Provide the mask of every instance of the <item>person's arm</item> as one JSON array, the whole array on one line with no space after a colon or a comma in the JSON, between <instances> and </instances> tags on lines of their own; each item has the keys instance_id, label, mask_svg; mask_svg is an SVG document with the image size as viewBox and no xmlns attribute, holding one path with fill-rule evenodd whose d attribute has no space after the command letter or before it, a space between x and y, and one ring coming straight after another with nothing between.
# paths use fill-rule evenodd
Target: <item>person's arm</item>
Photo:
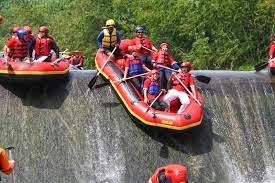
<instances>
[{"instance_id":1,"label":"person's arm","mask_svg":"<svg viewBox=\"0 0 275 183\"><path fill-rule=\"evenodd\" d=\"M33 51L35 46L36 38L34 38L30 44L29 51L29 55L32 59L33 57Z\"/></svg>"},{"instance_id":2,"label":"person's arm","mask_svg":"<svg viewBox=\"0 0 275 183\"><path fill-rule=\"evenodd\" d=\"M144 82L143 90L144 102L147 103L148 103L147 92L150 85L150 80L146 79Z\"/></svg>"},{"instance_id":3,"label":"person's arm","mask_svg":"<svg viewBox=\"0 0 275 183\"><path fill-rule=\"evenodd\" d=\"M153 67L156 67L157 64L156 61L158 57L158 52L155 52L152 57L152 58L151 62Z\"/></svg>"},{"instance_id":4,"label":"person's arm","mask_svg":"<svg viewBox=\"0 0 275 183\"><path fill-rule=\"evenodd\" d=\"M120 32L116 32L117 42L117 46L119 46L121 42L121 37L119 33Z\"/></svg>"},{"instance_id":5,"label":"person's arm","mask_svg":"<svg viewBox=\"0 0 275 183\"><path fill-rule=\"evenodd\" d=\"M173 69L178 70L179 68L179 67L176 61L174 61L173 57L169 55L168 59L170 64L171 65Z\"/></svg>"},{"instance_id":6,"label":"person's arm","mask_svg":"<svg viewBox=\"0 0 275 183\"><path fill-rule=\"evenodd\" d=\"M97 44L99 49L102 49L102 40L104 36L104 32L102 31L101 31L98 36L97 39Z\"/></svg>"},{"instance_id":7,"label":"person's arm","mask_svg":"<svg viewBox=\"0 0 275 183\"><path fill-rule=\"evenodd\" d=\"M145 66L145 64L142 65L142 66L144 70L146 70L148 72L151 70Z\"/></svg>"},{"instance_id":8,"label":"person's arm","mask_svg":"<svg viewBox=\"0 0 275 183\"><path fill-rule=\"evenodd\" d=\"M15 38L14 40L13 38L9 40L4 47L4 57L7 59L9 59L9 56L10 50L13 46L15 43Z\"/></svg>"},{"instance_id":9,"label":"person's arm","mask_svg":"<svg viewBox=\"0 0 275 183\"><path fill-rule=\"evenodd\" d=\"M195 85L190 85L191 91L194 97L197 98L196 92L196 88Z\"/></svg>"},{"instance_id":10,"label":"person's arm","mask_svg":"<svg viewBox=\"0 0 275 183\"><path fill-rule=\"evenodd\" d=\"M56 52L56 58L59 58L60 57L59 52L59 48L56 43L55 41L51 41L52 45L51 43L51 49L54 50L55 54Z\"/></svg>"},{"instance_id":11,"label":"person's arm","mask_svg":"<svg viewBox=\"0 0 275 183\"><path fill-rule=\"evenodd\" d=\"M270 48L269 53L269 59L272 59L274 57L275 53L275 44L273 43Z\"/></svg>"}]
</instances>

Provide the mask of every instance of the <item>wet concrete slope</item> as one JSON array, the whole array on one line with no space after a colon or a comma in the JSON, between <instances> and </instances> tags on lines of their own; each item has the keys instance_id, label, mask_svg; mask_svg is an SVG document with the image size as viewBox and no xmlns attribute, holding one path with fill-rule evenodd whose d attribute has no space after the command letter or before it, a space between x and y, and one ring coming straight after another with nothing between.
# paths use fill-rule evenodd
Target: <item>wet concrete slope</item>
<instances>
[{"instance_id":1,"label":"wet concrete slope","mask_svg":"<svg viewBox=\"0 0 275 183\"><path fill-rule=\"evenodd\" d=\"M94 71L72 71L67 82L55 83L29 87L3 84L0 87L0 145L5 146L15 145L14 156L18 162L15 174L17 182L26 183L64 183L88 183L137 183L146 182L156 167L162 166L172 163L179 163L188 166L190 182L271 182L275 180L273 173L275 168L274 157L275 141L274 108L274 93L268 78L256 75L252 72L199 72L211 77L212 81L208 85L197 82L198 86L202 91L206 103L203 125L188 131L176 134L154 128L147 128L132 121L110 86L89 90L87 84L94 75ZM2 176L3 182L9 182L11 178L6 176ZM97 83L105 82L99 78Z\"/></svg>"}]
</instances>

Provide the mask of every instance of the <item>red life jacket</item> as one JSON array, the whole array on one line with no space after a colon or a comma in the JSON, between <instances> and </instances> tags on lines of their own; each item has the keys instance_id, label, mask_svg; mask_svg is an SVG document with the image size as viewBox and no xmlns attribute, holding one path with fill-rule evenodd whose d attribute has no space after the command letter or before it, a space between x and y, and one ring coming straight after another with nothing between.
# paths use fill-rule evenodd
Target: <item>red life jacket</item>
<instances>
[{"instance_id":1,"label":"red life jacket","mask_svg":"<svg viewBox=\"0 0 275 183\"><path fill-rule=\"evenodd\" d=\"M21 40L17 37L15 37L11 39L15 39L15 44L13 48L12 48L10 53L9 56L13 59L22 59L28 56L28 45L27 41L23 40Z\"/></svg>"},{"instance_id":2,"label":"red life jacket","mask_svg":"<svg viewBox=\"0 0 275 183\"><path fill-rule=\"evenodd\" d=\"M36 57L44 56L48 56L50 52L50 45L53 40L51 37L45 37L39 38L41 37L36 37L35 40L35 46L34 48Z\"/></svg>"},{"instance_id":3,"label":"red life jacket","mask_svg":"<svg viewBox=\"0 0 275 183\"><path fill-rule=\"evenodd\" d=\"M75 65L76 65L80 64L82 67L83 63L83 57L81 56L79 57L72 57L68 60L70 60L70 64Z\"/></svg>"},{"instance_id":4,"label":"red life jacket","mask_svg":"<svg viewBox=\"0 0 275 183\"><path fill-rule=\"evenodd\" d=\"M166 51L160 51L159 50L158 55L156 62L157 64L161 64L166 65L170 64L169 61L169 53Z\"/></svg>"},{"instance_id":5,"label":"red life jacket","mask_svg":"<svg viewBox=\"0 0 275 183\"><path fill-rule=\"evenodd\" d=\"M176 76L181 80L184 85L188 88L190 87L190 79L191 75L189 73L185 73L179 72L181 73L177 73ZM173 89L175 89L179 91L182 91L187 92L186 90L181 84L176 77L173 77L172 80Z\"/></svg>"},{"instance_id":6,"label":"red life jacket","mask_svg":"<svg viewBox=\"0 0 275 183\"><path fill-rule=\"evenodd\" d=\"M136 45L140 45L140 44L145 47L151 49L151 45L149 39L147 37L143 36L141 37L136 37ZM144 54L150 53L151 52L143 48L142 48L137 52Z\"/></svg>"}]
</instances>

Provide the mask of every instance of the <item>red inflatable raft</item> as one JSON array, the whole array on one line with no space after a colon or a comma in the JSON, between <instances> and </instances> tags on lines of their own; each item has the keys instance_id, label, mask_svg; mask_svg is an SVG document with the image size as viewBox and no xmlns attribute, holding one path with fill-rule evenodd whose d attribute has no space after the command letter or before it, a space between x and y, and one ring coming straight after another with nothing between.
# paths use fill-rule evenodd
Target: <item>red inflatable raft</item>
<instances>
[{"instance_id":1,"label":"red inflatable raft","mask_svg":"<svg viewBox=\"0 0 275 183\"><path fill-rule=\"evenodd\" d=\"M123 78L123 70L118 65L111 61L109 61L104 68L101 73L106 79L110 81L113 87L128 111L134 119L147 125L155 126L165 128L176 130L182 130L196 126L201 124L202 119L203 115L202 107L194 100L190 97L191 102L190 103L183 113L179 114L175 112L169 112L159 111L152 108L148 109L148 104L143 102L143 97L140 93L132 84L129 80L123 83L115 82ZM98 51L95 60L96 66L98 70L102 67L108 56ZM203 101L199 90L197 93L197 98L203 106ZM172 102L171 107L172 110L172 105L177 105L177 108L179 108L179 102ZM121 59L118 60L121 64Z\"/></svg>"},{"instance_id":2,"label":"red inflatable raft","mask_svg":"<svg viewBox=\"0 0 275 183\"><path fill-rule=\"evenodd\" d=\"M46 79L54 79L63 78L68 74L69 68L69 63L66 59L56 62L56 64L51 64L51 62L34 62L30 63L24 62L8 62L8 65L3 58L0 58L0 78L2 81L15 82L23 82L21 83L40 81Z\"/></svg>"}]
</instances>

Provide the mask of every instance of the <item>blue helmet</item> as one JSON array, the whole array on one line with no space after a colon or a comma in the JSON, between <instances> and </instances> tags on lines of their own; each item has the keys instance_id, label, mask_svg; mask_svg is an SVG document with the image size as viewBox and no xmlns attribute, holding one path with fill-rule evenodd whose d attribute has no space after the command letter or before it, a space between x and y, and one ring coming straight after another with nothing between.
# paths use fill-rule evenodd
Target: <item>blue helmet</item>
<instances>
[{"instance_id":1,"label":"blue helmet","mask_svg":"<svg viewBox=\"0 0 275 183\"><path fill-rule=\"evenodd\" d=\"M141 26L137 26L135 30L137 31L135 32L140 32L144 31L144 28Z\"/></svg>"},{"instance_id":2,"label":"blue helmet","mask_svg":"<svg viewBox=\"0 0 275 183\"><path fill-rule=\"evenodd\" d=\"M18 32L17 30L17 35L19 38L22 37L26 36L27 34L26 30L22 29L21 28Z\"/></svg>"}]
</instances>

